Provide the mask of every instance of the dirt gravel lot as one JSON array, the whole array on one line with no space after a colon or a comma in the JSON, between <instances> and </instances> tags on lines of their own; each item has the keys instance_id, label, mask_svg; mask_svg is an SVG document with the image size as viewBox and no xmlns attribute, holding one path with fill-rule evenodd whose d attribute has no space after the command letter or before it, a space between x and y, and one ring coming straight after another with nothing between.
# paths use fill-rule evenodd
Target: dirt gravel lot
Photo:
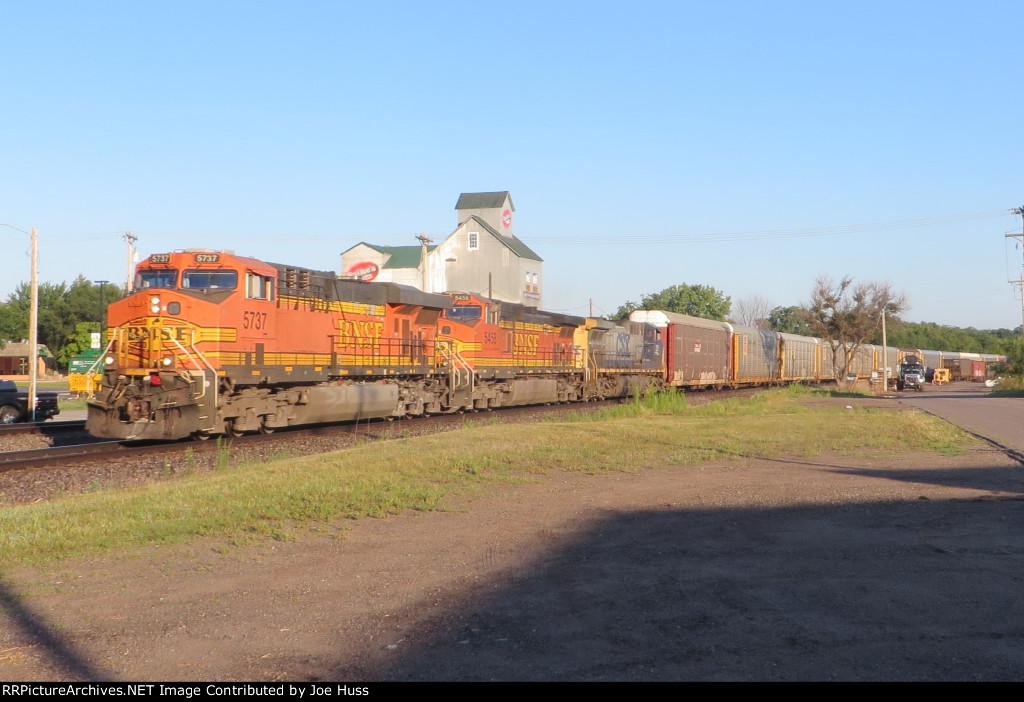
<instances>
[{"instance_id":1,"label":"dirt gravel lot","mask_svg":"<svg viewBox=\"0 0 1024 702\"><path fill-rule=\"evenodd\" d=\"M695 467L663 466L632 474L549 476L481 498L462 498L448 511L360 521L334 533L312 533L298 541L225 548L222 542L145 550L122 556L63 563L44 570L1 571L0 680L242 681L533 680L1024 680L1024 468L1001 452L981 443L969 454L952 458L919 454L875 455L856 459L822 456L809 460L766 460L743 456Z\"/></svg>"}]
</instances>

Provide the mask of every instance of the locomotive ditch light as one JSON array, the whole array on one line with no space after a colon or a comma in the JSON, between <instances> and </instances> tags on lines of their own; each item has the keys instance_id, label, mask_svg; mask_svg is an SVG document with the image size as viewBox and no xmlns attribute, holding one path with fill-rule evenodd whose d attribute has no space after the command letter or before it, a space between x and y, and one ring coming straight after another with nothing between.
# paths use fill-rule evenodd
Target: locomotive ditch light
<instances>
[{"instance_id":1,"label":"locomotive ditch light","mask_svg":"<svg viewBox=\"0 0 1024 702\"><path fill-rule=\"evenodd\" d=\"M165 367L170 367L173 363L173 357L169 356L161 358L161 364Z\"/></svg>"},{"instance_id":2,"label":"locomotive ditch light","mask_svg":"<svg viewBox=\"0 0 1024 702\"><path fill-rule=\"evenodd\" d=\"M108 366L112 366L115 362L115 358L112 356L108 356L104 358L104 364Z\"/></svg>"}]
</instances>

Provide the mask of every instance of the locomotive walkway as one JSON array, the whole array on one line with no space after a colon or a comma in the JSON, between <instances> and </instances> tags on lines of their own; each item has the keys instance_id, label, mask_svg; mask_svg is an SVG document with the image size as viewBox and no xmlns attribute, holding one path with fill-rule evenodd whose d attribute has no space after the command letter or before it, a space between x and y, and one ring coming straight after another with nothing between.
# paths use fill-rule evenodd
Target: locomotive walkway
<instances>
[{"instance_id":1,"label":"locomotive walkway","mask_svg":"<svg viewBox=\"0 0 1024 702\"><path fill-rule=\"evenodd\" d=\"M939 417L988 441L1005 450L1017 460L1024 463L1024 398L990 396L988 388L981 384L965 382L942 386L928 385L923 392L906 391L898 394L898 401Z\"/></svg>"}]
</instances>

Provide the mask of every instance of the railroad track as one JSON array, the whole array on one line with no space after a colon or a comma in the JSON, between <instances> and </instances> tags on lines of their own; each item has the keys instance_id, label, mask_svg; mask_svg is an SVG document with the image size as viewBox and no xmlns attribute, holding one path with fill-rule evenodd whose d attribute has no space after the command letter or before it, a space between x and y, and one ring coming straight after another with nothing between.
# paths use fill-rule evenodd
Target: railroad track
<instances>
[{"instance_id":1,"label":"railroad track","mask_svg":"<svg viewBox=\"0 0 1024 702\"><path fill-rule=\"evenodd\" d=\"M0 440L7 437L32 434L51 435L77 431L84 431L85 420L69 420L65 421L30 422L5 425L0 425Z\"/></svg>"},{"instance_id":2,"label":"railroad track","mask_svg":"<svg viewBox=\"0 0 1024 702\"><path fill-rule=\"evenodd\" d=\"M8 451L0 453L0 472L5 472L13 470L20 470L64 464L75 459L84 459L95 460L108 459L130 448L118 442L97 442L93 443L55 447Z\"/></svg>"}]
</instances>

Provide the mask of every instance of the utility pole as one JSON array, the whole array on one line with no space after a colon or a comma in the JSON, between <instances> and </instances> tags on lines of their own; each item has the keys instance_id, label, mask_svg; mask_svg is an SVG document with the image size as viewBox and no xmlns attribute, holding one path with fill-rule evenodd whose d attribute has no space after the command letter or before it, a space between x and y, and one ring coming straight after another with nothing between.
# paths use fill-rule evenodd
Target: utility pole
<instances>
[{"instance_id":1,"label":"utility pole","mask_svg":"<svg viewBox=\"0 0 1024 702\"><path fill-rule=\"evenodd\" d=\"M34 225L31 230L31 263L30 282L31 294L29 332L29 353L30 367L28 405L31 410L31 422L36 422L36 404L38 381L38 308L39 304L38 281L38 229Z\"/></svg>"},{"instance_id":2,"label":"utility pole","mask_svg":"<svg viewBox=\"0 0 1024 702\"><path fill-rule=\"evenodd\" d=\"M134 255L135 257L134 245L138 238L131 230L124 232L124 237L127 243L127 271L126 294L131 293L133 289L134 273Z\"/></svg>"},{"instance_id":3,"label":"utility pole","mask_svg":"<svg viewBox=\"0 0 1024 702\"><path fill-rule=\"evenodd\" d=\"M1022 232L1018 234L1016 233L1008 233L1004 236L1008 238L1020 239L1021 243L1024 244L1024 206L1012 208L1011 212L1022 217ZM1021 329L1022 337L1024 337L1024 268L1022 268L1022 274L1020 279L1007 281L1014 285L1018 286L1021 292L1022 312L1022 324Z\"/></svg>"},{"instance_id":4,"label":"utility pole","mask_svg":"<svg viewBox=\"0 0 1024 702\"><path fill-rule=\"evenodd\" d=\"M38 227L32 226L31 233L7 223L0 223L0 226L6 227L30 236L31 265L30 276L30 302L29 325L28 331L29 337L28 364L29 378L28 404L32 422L36 421L36 403L38 379L38 311L39 305L38 282Z\"/></svg>"},{"instance_id":5,"label":"utility pole","mask_svg":"<svg viewBox=\"0 0 1024 702\"><path fill-rule=\"evenodd\" d=\"M106 311L104 295L104 285L109 283L111 281L105 280L97 280L93 282L99 285L99 293L100 305L101 347L106 330L105 325L106 315Z\"/></svg>"},{"instance_id":6,"label":"utility pole","mask_svg":"<svg viewBox=\"0 0 1024 702\"><path fill-rule=\"evenodd\" d=\"M886 312L884 306L881 314L882 332L883 357L882 359L883 371L883 393L889 393L889 369L887 363L887 345L886 322Z\"/></svg>"}]
</instances>

